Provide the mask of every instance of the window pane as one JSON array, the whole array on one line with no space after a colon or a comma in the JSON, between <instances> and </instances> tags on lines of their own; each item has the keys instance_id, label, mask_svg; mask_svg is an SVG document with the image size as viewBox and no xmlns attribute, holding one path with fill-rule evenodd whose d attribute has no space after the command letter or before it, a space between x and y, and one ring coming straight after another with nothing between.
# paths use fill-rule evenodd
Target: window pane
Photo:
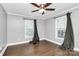
<instances>
[{"instance_id":1,"label":"window pane","mask_svg":"<svg viewBox=\"0 0 79 59\"><path fill-rule=\"evenodd\" d=\"M58 34L57 32L59 38L64 38L64 34L65 34L64 30L58 30Z\"/></svg>"},{"instance_id":2,"label":"window pane","mask_svg":"<svg viewBox=\"0 0 79 59\"><path fill-rule=\"evenodd\" d=\"M34 30L33 24L34 26L33 20L25 20L25 39L32 39Z\"/></svg>"},{"instance_id":3,"label":"window pane","mask_svg":"<svg viewBox=\"0 0 79 59\"><path fill-rule=\"evenodd\" d=\"M56 18L55 25L55 31L56 29L55 35L56 33L55 37L58 38L64 38L66 27L66 23L67 21L66 16L61 16L63 17Z\"/></svg>"}]
</instances>

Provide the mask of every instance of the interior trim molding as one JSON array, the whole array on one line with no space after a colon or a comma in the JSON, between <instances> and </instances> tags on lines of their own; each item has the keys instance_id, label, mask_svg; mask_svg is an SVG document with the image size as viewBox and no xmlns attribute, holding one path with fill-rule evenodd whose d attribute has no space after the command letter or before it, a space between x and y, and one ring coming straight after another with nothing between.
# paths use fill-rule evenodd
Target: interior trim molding
<instances>
[{"instance_id":1,"label":"interior trim molding","mask_svg":"<svg viewBox=\"0 0 79 59\"><path fill-rule=\"evenodd\" d=\"M12 46L22 44L30 42L28 41L22 41L24 42L19 42L11 43L7 44L0 54L0 56L4 56L3 55L6 50L8 46ZM44 40L42 39L41 39L39 40Z\"/></svg>"},{"instance_id":2,"label":"interior trim molding","mask_svg":"<svg viewBox=\"0 0 79 59\"><path fill-rule=\"evenodd\" d=\"M26 16L18 14L12 13L8 13L9 15L13 15L23 17L24 17Z\"/></svg>"},{"instance_id":3,"label":"interior trim molding","mask_svg":"<svg viewBox=\"0 0 79 59\"><path fill-rule=\"evenodd\" d=\"M20 44L28 43L30 41L21 41L23 42L19 42L11 43L7 44L7 46L19 45Z\"/></svg>"},{"instance_id":4,"label":"interior trim molding","mask_svg":"<svg viewBox=\"0 0 79 59\"><path fill-rule=\"evenodd\" d=\"M0 56L4 56L3 55L6 50L8 46L6 45L5 47L0 54Z\"/></svg>"},{"instance_id":5,"label":"interior trim molding","mask_svg":"<svg viewBox=\"0 0 79 59\"><path fill-rule=\"evenodd\" d=\"M73 14L73 11L79 8L79 5L75 6L66 10L65 10L62 12L60 12L55 15L54 16L47 19L46 20L50 19L54 19L54 17L56 17L60 15L66 14L68 12L72 12Z\"/></svg>"},{"instance_id":6,"label":"interior trim molding","mask_svg":"<svg viewBox=\"0 0 79 59\"><path fill-rule=\"evenodd\" d=\"M61 45L61 43L51 40L45 38L45 40L49 41L56 44Z\"/></svg>"},{"instance_id":7,"label":"interior trim molding","mask_svg":"<svg viewBox=\"0 0 79 59\"><path fill-rule=\"evenodd\" d=\"M6 50L8 46L18 45L21 44L28 43L30 41L22 41L24 42L19 42L7 44L0 54L0 56L4 56L3 55ZM61 45L61 43L51 40L50 40L46 38L42 38L39 40L46 40L53 43L60 45ZM74 51L78 51L79 53L79 49L78 48L74 48Z\"/></svg>"},{"instance_id":8,"label":"interior trim molding","mask_svg":"<svg viewBox=\"0 0 79 59\"><path fill-rule=\"evenodd\" d=\"M24 15L13 13L8 13L8 15L12 15L16 16L23 17L23 19L31 20L35 19L31 17L27 17Z\"/></svg>"},{"instance_id":9,"label":"interior trim molding","mask_svg":"<svg viewBox=\"0 0 79 59\"><path fill-rule=\"evenodd\" d=\"M25 20L34 20L35 18L32 17L27 17L24 15L13 13L9 12L6 14L11 15L18 16L23 18ZM36 19L41 20L46 20L44 19L38 19L37 17Z\"/></svg>"},{"instance_id":10,"label":"interior trim molding","mask_svg":"<svg viewBox=\"0 0 79 59\"><path fill-rule=\"evenodd\" d=\"M30 41L24 41L20 42L16 42L7 44L7 46L19 45L20 44L28 43ZM41 40L45 39L43 38L41 39L39 40Z\"/></svg>"},{"instance_id":11,"label":"interior trim molding","mask_svg":"<svg viewBox=\"0 0 79 59\"><path fill-rule=\"evenodd\" d=\"M61 43L51 40L44 38L44 39L56 44L61 45ZM75 51L78 51L79 53L79 49L77 48L72 49Z\"/></svg>"},{"instance_id":12,"label":"interior trim molding","mask_svg":"<svg viewBox=\"0 0 79 59\"><path fill-rule=\"evenodd\" d=\"M3 56L4 52L5 52L8 46L12 46L22 44L30 42L28 41L25 41L21 42L11 43L7 44L0 54L0 56Z\"/></svg>"},{"instance_id":13,"label":"interior trim molding","mask_svg":"<svg viewBox=\"0 0 79 59\"><path fill-rule=\"evenodd\" d=\"M74 51L78 51L79 53L79 49L78 48L74 48Z\"/></svg>"}]
</instances>

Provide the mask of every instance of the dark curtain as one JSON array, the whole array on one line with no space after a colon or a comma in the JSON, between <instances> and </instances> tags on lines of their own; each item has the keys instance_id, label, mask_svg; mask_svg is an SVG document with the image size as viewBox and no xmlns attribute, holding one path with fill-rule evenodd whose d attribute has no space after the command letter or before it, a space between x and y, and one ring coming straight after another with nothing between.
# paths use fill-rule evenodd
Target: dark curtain
<instances>
[{"instance_id":1,"label":"dark curtain","mask_svg":"<svg viewBox=\"0 0 79 59\"><path fill-rule=\"evenodd\" d=\"M39 42L39 37L37 27L37 22L35 18L34 23L34 33L33 40L29 42L35 44Z\"/></svg>"},{"instance_id":2,"label":"dark curtain","mask_svg":"<svg viewBox=\"0 0 79 59\"><path fill-rule=\"evenodd\" d=\"M67 23L65 35L63 44L62 44L61 48L71 50L73 50L74 46L74 37L72 25L71 19L70 15L71 17L71 13L67 13Z\"/></svg>"}]
</instances>

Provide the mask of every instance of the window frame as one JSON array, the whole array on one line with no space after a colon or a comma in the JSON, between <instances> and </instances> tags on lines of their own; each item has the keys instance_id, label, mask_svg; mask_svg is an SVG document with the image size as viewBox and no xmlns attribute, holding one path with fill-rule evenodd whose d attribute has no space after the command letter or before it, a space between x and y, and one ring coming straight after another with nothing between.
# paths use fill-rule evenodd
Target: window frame
<instances>
[{"instance_id":1,"label":"window frame","mask_svg":"<svg viewBox=\"0 0 79 59\"><path fill-rule=\"evenodd\" d=\"M32 39L34 34L34 21L32 20L24 20L24 35L25 39ZM26 30L29 31L27 29L31 29L31 27L26 29L26 22L27 23L30 23L31 24L31 25L28 24L27 27L31 26L32 25L32 29L33 27L32 31L33 30L32 36L31 37L28 33L27 36L26 35ZM29 33L31 32L27 32ZM32 22L30 22L30 21L31 21Z\"/></svg>"},{"instance_id":2,"label":"window frame","mask_svg":"<svg viewBox=\"0 0 79 59\"><path fill-rule=\"evenodd\" d=\"M64 33L63 33L63 36L65 36L65 31L66 31L66 23L67 23L67 18L66 15L65 16L59 17L55 19L55 37L56 39L61 39L61 40L64 40L64 37L58 37L59 35L57 34L58 33L58 30L62 29L61 30L65 30L63 31ZM60 23L58 24L57 21L59 21ZM65 22L61 24L61 22ZM60 26L57 28L57 26ZM62 24L64 24L64 26ZM62 21L60 22L60 21ZM61 36L61 35L60 35Z\"/></svg>"}]
</instances>

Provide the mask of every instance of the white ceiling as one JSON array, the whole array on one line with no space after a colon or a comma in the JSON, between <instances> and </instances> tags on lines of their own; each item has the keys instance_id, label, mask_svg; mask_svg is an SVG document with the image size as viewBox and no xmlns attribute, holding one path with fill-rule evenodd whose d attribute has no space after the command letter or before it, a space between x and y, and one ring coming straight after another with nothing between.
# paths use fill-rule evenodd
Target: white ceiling
<instances>
[{"instance_id":1,"label":"white ceiling","mask_svg":"<svg viewBox=\"0 0 79 59\"><path fill-rule=\"evenodd\" d=\"M67 10L78 5L79 5L79 3L54 3L49 6L49 8L55 8L57 10L53 11L46 11L44 15L42 15L42 14L38 12L32 13L31 11L39 8L35 7L28 3L2 3L2 5L8 14L24 15L23 16L25 17L31 19L29 18L38 19L44 19L44 20L52 17L58 13L63 12L61 11Z\"/></svg>"}]
</instances>

